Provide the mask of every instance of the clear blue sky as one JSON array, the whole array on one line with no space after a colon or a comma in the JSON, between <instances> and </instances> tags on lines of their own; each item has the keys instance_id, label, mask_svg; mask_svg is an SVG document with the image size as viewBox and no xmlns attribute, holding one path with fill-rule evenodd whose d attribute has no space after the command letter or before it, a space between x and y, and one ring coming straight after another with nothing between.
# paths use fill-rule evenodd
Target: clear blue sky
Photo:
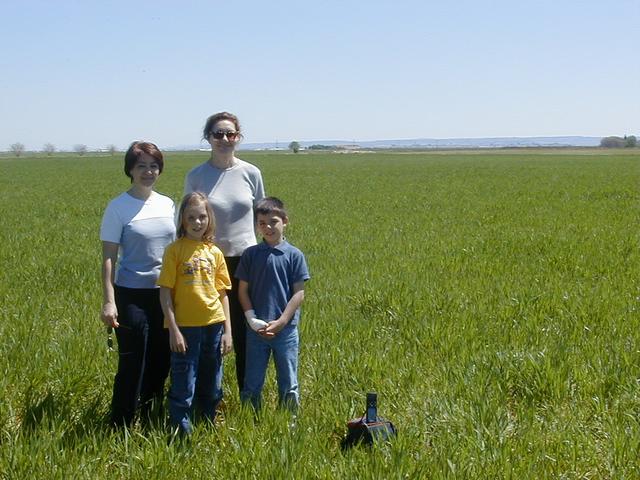
<instances>
[{"instance_id":1,"label":"clear blue sky","mask_svg":"<svg viewBox=\"0 0 640 480\"><path fill-rule=\"evenodd\" d=\"M80 142L96 149L112 143L122 148L135 139L150 139L162 147L198 143L205 118L216 111L229 110L240 116L247 142L329 139L353 140L506 136L639 134L640 126L640 0L418 1L289 1L59 1L0 0L0 151L18 141L37 151L48 141L63 149Z\"/></svg>"}]
</instances>

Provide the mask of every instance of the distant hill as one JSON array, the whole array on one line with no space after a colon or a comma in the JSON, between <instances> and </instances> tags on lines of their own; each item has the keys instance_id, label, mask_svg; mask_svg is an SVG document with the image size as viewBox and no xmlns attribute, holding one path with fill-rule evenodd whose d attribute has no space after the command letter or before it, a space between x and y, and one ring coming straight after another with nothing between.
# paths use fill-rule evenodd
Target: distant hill
<instances>
[{"instance_id":1,"label":"distant hill","mask_svg":"<svg viewBox=\"0 0 640 480\"><path fill-rule=\"evenodd\" d=\"M514 147L534 147L543 146L548 147L571 146L599 146L601 137L565 136L562 137L504 137L470 138L433 139L429 138L402 140L384 140L368 142L363 142L361 146L367 146L377 148L391 148L395 147L408 148L491 148Z\"/></svg>"},{"instance_id":2,"label":"distant hill","mask_svg":"<svg viewBox=\"0 0 640 480\"><path fill-rule=\"evenodd\" d=\"M477 138L460 138L438 139L434 138L400 139L367 141L323 140L299 141L300 146L304 148L314 145L357 146L361 148L374 148L379 149L390 148L414 148L418 149L457 148L497 148L520 147L592 147L599 146L602 137L572 136L555 136L553 137L499 137ZM242 143L240 148L247 150L272 150L276 149L287 150L288 142L272 142L268 143ZM199 150L202 145L180 145L173 147L166 148L166 150Z\"/></svg>"}]
</instances>

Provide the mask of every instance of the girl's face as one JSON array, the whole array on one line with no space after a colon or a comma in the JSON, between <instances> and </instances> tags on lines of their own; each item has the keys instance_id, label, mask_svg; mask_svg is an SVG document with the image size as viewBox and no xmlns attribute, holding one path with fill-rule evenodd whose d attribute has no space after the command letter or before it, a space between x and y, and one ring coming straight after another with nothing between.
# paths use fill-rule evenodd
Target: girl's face
<instances>
[{"instance_id":1,"label":"girl's face","mask_svg":"<svg viewBox=\"0 0 640 480\"><path fill-rule=\"evenodd\" d=\"M222 152L231 150L232 152L234 150L236 145L240 140L239 132L236 129L234 122L227 120L220 120L214 124L208 138L208 141L214 150Z\"/></svg>"},{"instance_id":2,"label":"girl's face","mask_svg":"<svg viewBox=\"0 0 640 480\"><path fill-rule=\"evenodd\" d=\"M134 185L150 188L154 185L160 173L160 168L155 158L145 153L142 153L130 171L131 178Z\"/></svg>"},{"instance_id":3,"label":"girl's face","mask_svg":"<svg viewBox=\"0 0 640 480\"><path fill-rule=\"evenodd\" d=\"M202 240L202 238L209 224L209 218L205 204L201 202L196 204L192 204L186 207L183 213L183 226L187 238L198 241Z\"/></svg>"}]
</instances>

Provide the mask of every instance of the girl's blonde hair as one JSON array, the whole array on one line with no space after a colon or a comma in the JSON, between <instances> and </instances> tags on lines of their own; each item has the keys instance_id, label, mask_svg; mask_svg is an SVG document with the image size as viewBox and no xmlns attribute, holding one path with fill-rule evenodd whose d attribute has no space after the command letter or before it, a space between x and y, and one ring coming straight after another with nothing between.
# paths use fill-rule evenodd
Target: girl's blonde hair
<instances>
[{"instance_id":1,"label":"girl's blonde hair","mask_svg":"<svg viewBox=\"0 0 640 480\"><path fill-rule=\"evenodd\" d=\"M203 235L202 240L208 243L214 243L215 225L215 218L213 212L206 195L201 192L196 191L188 194L183 197L179 210L178 221L177 238L183 238L186 234L186 229L184 228L183 221L184 212L188 206L200 204L204 204L209 219L208 224Z\"/></svg>"}]
</instances>

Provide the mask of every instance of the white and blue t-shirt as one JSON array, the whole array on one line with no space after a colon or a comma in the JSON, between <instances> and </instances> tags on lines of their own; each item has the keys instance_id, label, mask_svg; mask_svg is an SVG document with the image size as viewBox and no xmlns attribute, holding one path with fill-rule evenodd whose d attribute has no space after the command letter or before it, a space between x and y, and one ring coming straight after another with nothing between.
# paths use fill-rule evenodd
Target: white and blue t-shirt
<instances>
[{"instance_id":1,"label":"white and blue t-shirt","mask_svg":"<svg viewBox=\"0 0 640 480\"><path fill-rule=\"evenodd\" d=\"M254 228L255 223L253 210L256 203L265 197L263 182L260 170L255 166L238 158L236 164L226 169L220 169L211 165L208 161L192 169L185 177L184 194L199 191L207 195L216 220L215 243L226 257L240 256L247 247L257 244Z\"/></svg>"},{"instance_id":2,"label":"white and blue t-shirt","mask_svg":"<svg viewBox=\"0 0 640 480\"><path fill-rule=\"evenodd\" d=\"M129 288L157 288L156 282L160 273L162 258L165 247L175 239L176 230L174 222L175 205L170 198L154 192L145 200L138 199L125 192L114 199L108 204L103 217L100 232L100 240L119 244L119 257L115 281L116 285Z\"/></svg>"}]
</instances>

